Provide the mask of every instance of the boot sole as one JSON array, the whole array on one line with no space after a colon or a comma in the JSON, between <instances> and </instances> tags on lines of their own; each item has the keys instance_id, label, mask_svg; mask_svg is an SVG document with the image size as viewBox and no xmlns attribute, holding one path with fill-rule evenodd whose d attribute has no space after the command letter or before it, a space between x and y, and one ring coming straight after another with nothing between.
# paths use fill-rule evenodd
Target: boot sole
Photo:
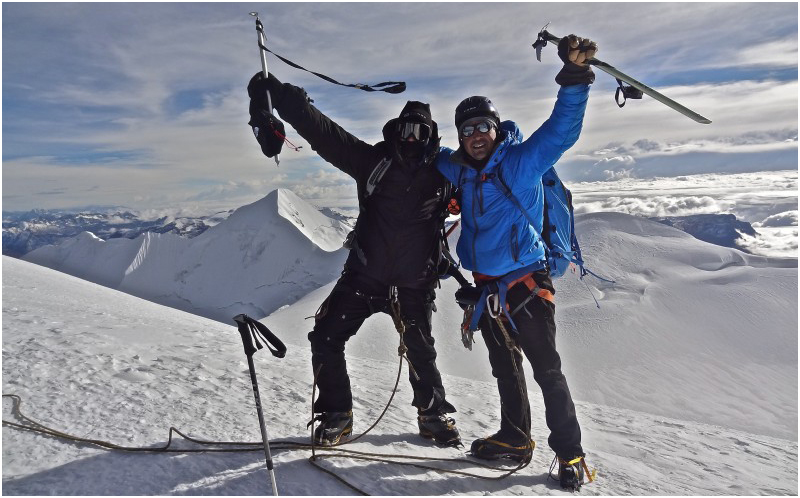
<instances>
[{"instance_id":1,"label":"boot sole","mask_svg":"<svg viewBox=\"0 0 800 498\"><path fill-rule=\"evenodd\" d=\"M420 431L419 435L425 439L433 440L437 444L442 446L451 447L459 447L464 445L459 438L453 439L446 441L437 440L433 433L429 432L424 432Z\"/></svg>"},{"instance_id":2,"label":"boot sole","mask_svg":"<svg viewBox=\"0 0 800 498\"><path fill-rule=\"evenodd\" d=\"M473 457L486 460L495 460L506 459L518 462L518 463L523 461L530 456L532 456L532 454L535 449L535 443L532 442L530 449L526 449L524 453L520 454L515 452L499 452L488 455L478 455L473 452L469 452Z\"/></svg>"},{"instance_id":3,"label":"boot sole","mask_svg":"<svg viewBox=\"0 0 800 498\"><path fill-rule=\"evenodd\" d=\"M319 440L315 441L315 445L322 446L334 446L338 444L343 443L347 441L351 438L352 434L352 428L342 432L336 439L332 441L324 440Z\"/></svg>"},{"instance_id":4,"label":"boot sole","mask_svg":"<svg viewBox=\"0 0 800 498\"><path fill-rule=\"evenodd\" d=\"M521 455L508 453L506 454L498 454L482 456L475 455L474 453L470 453L473 457L484 460L498 460L505 459L515 461L519 463L525 460L528 455Z\"/></svg>"}]
</instances>

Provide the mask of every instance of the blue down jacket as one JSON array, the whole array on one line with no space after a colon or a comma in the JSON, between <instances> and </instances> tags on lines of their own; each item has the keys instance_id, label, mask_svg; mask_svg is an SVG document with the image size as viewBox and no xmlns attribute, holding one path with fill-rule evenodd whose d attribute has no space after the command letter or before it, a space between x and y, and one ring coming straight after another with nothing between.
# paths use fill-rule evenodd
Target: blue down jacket
<instances>
[{"instance_id":1,"label":"blue down jacket","mask_svg":"<svg viewBox=\"0 0 800 498\"><path fill-rule=\"evenodd\" d=\"M436 165L440 172L455 185L461 187L461 234L457 247L457 253L462 265L465 269L492 276L501 276L518 269L539 264L544 268L545 248L540 235L543 223L544 197L541 177L578 140L588 99L589 85L561 86L552 115L525 142L520 131L514 121L504 121L501 125L502 142L498 144L485 166L479 171L467 165L463 148L456 151L445 147L438 155ZM527 219L493 183L490 177L499 173L505 183L537 222L535 226L531 226Z\"/></svg>"}]
</instances>

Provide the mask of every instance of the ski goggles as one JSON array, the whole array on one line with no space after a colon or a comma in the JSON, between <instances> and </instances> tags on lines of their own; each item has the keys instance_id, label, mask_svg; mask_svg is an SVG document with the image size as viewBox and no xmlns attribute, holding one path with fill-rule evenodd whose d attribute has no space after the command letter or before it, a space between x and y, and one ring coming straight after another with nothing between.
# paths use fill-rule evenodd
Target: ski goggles
<instances>
[{"instance_id":1,"label":"ski goggles","mask_svg":"<svg viewBox=\"0 0 800 498\"><path fill-rule=\"evenodd\" d=\"M482 121L480 122L466 125L461 127L460 133L461 137L467 138L473 135L476 130L481 133L487 133L494 127L494 123L490 121Z\"/></svg>"},{"instance_id":2,"label":"ski goggles","mask_svg":"<svg viewBox=\"0 0 800 498\"><path fill-rule=\"evenodd\" d=\"M427 140L430 136L430 127L424 123L404 122L398 122L396 126L396 130L401 140L406 141L413 137L416 141L423 142Z\"/></svg>"}]
</instances>

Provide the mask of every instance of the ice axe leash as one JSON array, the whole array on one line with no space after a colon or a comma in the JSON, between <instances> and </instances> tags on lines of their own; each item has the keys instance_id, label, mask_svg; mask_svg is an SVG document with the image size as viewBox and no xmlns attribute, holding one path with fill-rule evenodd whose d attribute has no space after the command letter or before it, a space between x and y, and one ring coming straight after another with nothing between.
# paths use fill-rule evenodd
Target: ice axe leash
<instances>
[{"instance_id":1,"label":"ice axe leash","mask_svg":"<svg viewBox=\"0 0 800 498\"><path fill-rule=\"evenodd\" d=\"M587 59L586 63L607 73L616 79L619 86L616 91L615 98L618 106L623 107L627 99L641 99L643 93L701 124L710 124L711 120L693 111L615 68L611 65L596 58ZM547 32L546 25L538 34L536 42L532 45L536 50L537 61L541 61L541 50L548 42L557 46L562 38ZM621 94L623 101L619 100ZM625 86L623 82L629 85Z\"/></svg>"},{"instance_id":2,"label":"ice axe leash","mask_svg":"<svg viewBox=\"0 0 800 498\"><path fill-rule=\"evenodd\" d=\"M268 77L266 66L266 51L272 54L283 62L290 66L310 73L330 83L342 86L359 89L370 92L380 91L393 94L402 93L406 88L406 82L397 82L391 81L378 83L373 85L361 84L348 84L337 81L330 77L320 73L309 70L279 55L266 47L266 37L264 33L263 26L258 17L258 12L251 12L250 15L256 17L256 28L259 33L259 47L261 51L262 65L264 72L264 77Z\"/></svg>"},{"instance_id":3,"label":"ice axe leash","mask_svg":"<svg viewBox=\"0 0 800 498\"><path fill-rule=\"evenodd\" d=\"M269 444L269 437L266 429L254 365L252 356L265 345L273 355L282 359L286 353L286 347L266 326L244 314L238 314L233 319L237 324L247 358L249 371L264 448L267 469L270 475L272 491L274 496L278 496L273 464Z\"/></svg>"}]
</instances>

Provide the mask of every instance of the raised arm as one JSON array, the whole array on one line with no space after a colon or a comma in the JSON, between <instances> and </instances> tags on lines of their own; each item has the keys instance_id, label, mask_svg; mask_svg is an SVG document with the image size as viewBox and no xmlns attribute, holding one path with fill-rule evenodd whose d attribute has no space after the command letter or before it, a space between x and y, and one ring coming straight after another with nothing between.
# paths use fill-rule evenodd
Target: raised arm
<instances>
[{"instance_id":1,"label":"raised arm","mask_svg":"<svg viewBox=\"0 0 800 498\"><path fill-rule=\"evenodd\" d=\"M302 88L286 83L282 83L270 73L268 79L263 79L263 74L259 72L251 80L247 88L251 99L251 115L255 112L266 112L266 90L270 92L273 107L279 112L281 118L288 122L310 145L322 158L349 175L357 179L364 174L359 168L375 166L368 161L375 155L374 146L367 144L348 132L313 106L310 99Z\"/></svg>"},{"instance_id":2,"label":"raised arm","mask_svg":"<svg viewBox=\"0 0 800 498\"><path fill-rule=\"evenodd\" d=\"M594 73L585 61L593 57L597 50L597 45L590 40L573 35L562 38L559 44L559 56L565 64L556 77L556 82L561 85L553 111L548 119L524 142L523 151L534 158L541 174L557 162L563 153L575 144L579 137L588 100L589 89L594 80Z\"/></svg>"}]
</instances>

